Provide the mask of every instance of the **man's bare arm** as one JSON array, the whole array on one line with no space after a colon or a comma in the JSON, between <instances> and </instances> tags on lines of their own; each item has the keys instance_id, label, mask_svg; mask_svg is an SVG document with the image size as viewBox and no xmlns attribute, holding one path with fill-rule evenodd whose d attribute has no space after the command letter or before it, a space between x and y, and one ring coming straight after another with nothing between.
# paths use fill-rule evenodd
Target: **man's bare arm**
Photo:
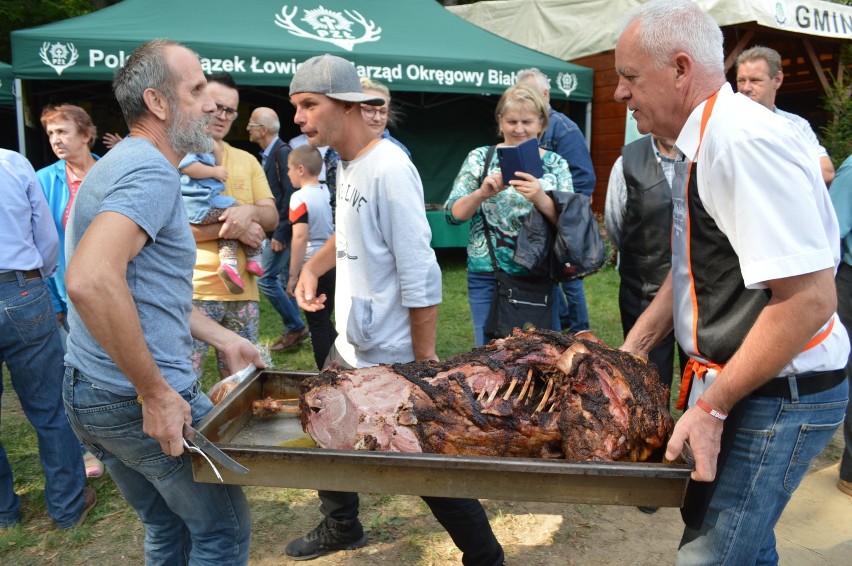
<instances>
[{"instance_id":1,"label":"man's bare arm","mask_svg":"<svg viewBox=\"0 0 852 566\"><path fill-rule=\"evenodd\" d=\"M767 282L772 297L757 319L740 347L701 397L712 408L727 413L738 402L758 387L776 376L806 344L828 321L837 308L833 268L816 272ZM666 458L673 459L681 452L684 440L688 440L696 459L696 468L692 478L701 481L711 481L715 476L723 422L700 409L693 406L678 421L667 448Z\"/></svg>"},{"instance_id":2,"label":"man's bare arm","mask_svg":"<svg viewBox=\"0 0 852 566\"><path fill-rule=\"evenodd\" d=\"M672 277L670 270L657 294L646 310L640 316L626 337L621 349L647 357L650 351L673 330L673 300Z\"/></svg>"},{"instance_id":3,"label":"man's bare arm","mask_svg":"<svg viewBox=\"0 0 852 566\"><path fill-rule=\"evenodd\" d=\"M311 259L302 267L294 294L299 307L310 312L315 312L323 308L326 299L326 295L316 296L318 278L336 266L336 237L333 233L321 249L317 251Z\"/></svg>"},{"instance_id":4,"label":"man's bare arm","mask_svg":"<svg viewBox=\"0 0 852 566\"><path fill-rule=\"evenodd\" d=\"M190 330L193 337L203 341L212 346L218 351L223 353L229 369L232 374L242 370L251 363L258 368L264 368L265 366L256 347L249 341L208 318L194 306L190 316Z\"/></svg>"},{"instance_id":5,"label":"man's bare arm","mask_svg":"<svg viewBox=\"0 0 852 566\"><path fill-rule=\"evenodd\" d=\"M222 224L219 233L220 238L239 238L249 227L253 222L259 224L264 231L270 232L277 227L279 220L278 211L272 198L263 198L252 204L241 205L227 208L220 217Z\"/></svg>"},{"instance_id":6,"label":"man's bare arm","mask_svg":"<svg viewBox=\"0 0 852 566\"><path fill-rule=\"evenodd\" d=\"M203 225L192 224L191 228L195 242L200 242L224 238L237 239L246 244L255 247L259 246L265 238L265 232L274 230L278 223L278 213L273 199L262 199L256 204L241 205L228 208L221 217L224 221L216 223Z\"/></svg>"},{"instance_id":7,"label":"man's bare arm","mask_svg":"<svg viewBox=\"0 0 852 566\"><path fill-rule=\"evenodd\" d=\"M147 346L134 300L126 281L126 267L148 241L148 235L136 224L124 215L113 212L104 212L97 215L81 239L69 264L66 274L66 284L69 297L89 332L133 385L138 394L146 400L143 406L143 429L145 433L159 441L164 452L176 457L183 453L182 428L184 423L192 423L189 405L164 379Z\"/></svg>"},{"instance_id":8,"label":"man's bare arm","mask_svg":"<svg viewBox=\"0 0 852 566\"><path fill-rule=\"evenodd\" d=\"M831 184L835 176L835 169L832 162L830 158L826 156L822 156L824 157L820 157L820 165L822 174L824 181L827 186Z\"/></svg>"},{"instance_id":9,"label":"man's bare arm","mask_svg":"<svg viewBox=\"0 0 852 566\"><path fill-rule=\"evenodd\" d=\"M437 360L436 347L436 334L438 314L438 304L433 306L417 308L409 308L412 343L415 357L415 361Z\"/></svg>"}]
</instances>

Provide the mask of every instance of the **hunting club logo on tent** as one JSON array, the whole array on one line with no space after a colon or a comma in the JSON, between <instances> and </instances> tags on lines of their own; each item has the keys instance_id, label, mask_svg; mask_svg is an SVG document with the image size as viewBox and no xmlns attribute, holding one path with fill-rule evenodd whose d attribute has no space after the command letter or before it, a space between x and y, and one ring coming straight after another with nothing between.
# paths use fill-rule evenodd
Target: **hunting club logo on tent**
<instances>
[{"instance_id":1,"label":"hunting club logo on tent","mask_svg":"<svg viewBox=\"0 0 852 566\"><path fill-rule=\"evenodd\" d=\"M283 5L281 13L275 16L275 24L296 36L331 43L349 51L358 43L370 42L379 40L382 29L375 24L372 20L368 20L357 11L344 10L345 15L340 12L329 10L320 5L316 9L304 10L304 16L299 21L311 27L313 31L307 31L294 20L299 8L295 7L288 14L288 5ZM360 35L356 34L356 30L360 31Z\"/></svg>"},{"instance_id":2,"label":"hunting club logo on tent","mask_svg":"<svg viewBox=\"0 0 852 566\"><path fill-rule=\"evenodd\" d=\"M560 72L557 77L556 81L558 88L565 93L566 97L570 97L571 93L577 88L579 82L576 75L577 74Z\"/></svg>"},{"instance_id":3,"label":"hunting club logo on tent","mask_svg":"<svg viewBox=\"0 0 852 566\"><path fill-rule=\"evenodd\" d=\"M74 65L77 61L79 56L78 52L73 43L65 43L55 42L57 43L44 42L39 52L40 57L44 64L52 68L60 75L67 68Z\"/></svg>"}]
</instances>

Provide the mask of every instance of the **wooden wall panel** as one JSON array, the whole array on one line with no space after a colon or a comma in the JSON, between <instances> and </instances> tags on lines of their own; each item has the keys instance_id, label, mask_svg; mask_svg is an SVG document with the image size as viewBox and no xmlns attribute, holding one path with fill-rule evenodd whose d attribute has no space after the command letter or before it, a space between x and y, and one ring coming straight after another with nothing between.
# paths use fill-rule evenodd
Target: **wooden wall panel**
<instances>
[{"instance_id":1,"label":"wooden wall panel","mask_svg":"<svg viewBox=\"0 0 852 566\"><path fill-rule=\"evenodd\" d=\"M590 152L596 176L596 183L592 206L596 213L603 213L607 185L611 168L620 153L620 149L623 144L626 115L626 108L624 104L615 102L613 97L618 78L614 65L614 53L609 51L573 60L573 63L593 68L595 72L592 106L592 129Z\"/></svg>"}]
</instances>

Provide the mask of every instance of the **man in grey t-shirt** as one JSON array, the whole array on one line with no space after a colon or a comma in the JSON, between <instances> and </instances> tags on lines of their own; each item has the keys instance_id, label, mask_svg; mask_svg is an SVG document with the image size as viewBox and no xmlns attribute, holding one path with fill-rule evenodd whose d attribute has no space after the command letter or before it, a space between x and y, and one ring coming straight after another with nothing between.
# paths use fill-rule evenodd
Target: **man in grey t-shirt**
<instances>
[{"instance_id":1,"label":"man in grey t-shirt","mask_svg":"<svg viewBox=\"0 0 852 566\"><path fill-rule=\"evenodd\" d=\"M192 563L247 564L251 524L247 502L239 486L194 483L189 460L183 448L183 426L199 421L213 406L209 399L201 392L190 362L191 337L202 339L223 352L232 371L252 363L263 366L254 345L203 316L191 306L195 246L180 195L178 164L186 152L205 153L213 149L206 125L216 105L206 91L206 83L197 55L174 41L155 40L138 47L115 77L113 88L131 133L93 167L82 185L68 224L66 282L71 304L69 315L70 332L63 394L69 419L78 437L105 464L124 497L135 508L146 528L145 547L146 563L169 564Z\"/></svg>"}]
</instances>

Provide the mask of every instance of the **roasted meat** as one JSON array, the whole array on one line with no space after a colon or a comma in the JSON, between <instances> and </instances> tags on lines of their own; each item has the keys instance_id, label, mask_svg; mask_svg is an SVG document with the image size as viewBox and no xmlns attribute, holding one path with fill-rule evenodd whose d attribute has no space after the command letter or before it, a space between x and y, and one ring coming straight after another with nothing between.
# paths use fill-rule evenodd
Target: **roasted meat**
<instances>
[{"instance_id":1,"label":"roasted meat","mask_svg":"<svg viewBox=\"0 0 852 566\"><path fill-rule=\"evenodd\" d=\"M300 405L302 427L321 448L523 457L562 458L573 461L604 460L644 461L665 444L673 425L668 408L668 389L659 382L655 367L648 362L595 341L573 338L547 330L515 331L513 335L444 361L388 365L351 370L329 369L303 381Z\"/></svg>"}]
</instances>

